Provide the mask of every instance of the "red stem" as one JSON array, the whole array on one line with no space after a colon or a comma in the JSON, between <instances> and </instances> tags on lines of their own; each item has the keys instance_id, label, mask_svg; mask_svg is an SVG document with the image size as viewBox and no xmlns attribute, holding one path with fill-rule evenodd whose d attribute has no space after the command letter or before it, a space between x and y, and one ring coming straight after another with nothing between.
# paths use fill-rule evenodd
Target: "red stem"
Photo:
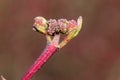
<instances>
[{"instance_id":1,"label":"red stem","mask_svg":"<svg viewBox=\"0 0 120 80\"><path fill-rule=\"evenodd\" d=\"M28 71L23 77L21 80L30 80L34 74L39 70L37 69L40 69L49 58L56 52L57 48L53 45L48 45L41 55L39 56L35 62Z\"/></svg>"}]
</instances>

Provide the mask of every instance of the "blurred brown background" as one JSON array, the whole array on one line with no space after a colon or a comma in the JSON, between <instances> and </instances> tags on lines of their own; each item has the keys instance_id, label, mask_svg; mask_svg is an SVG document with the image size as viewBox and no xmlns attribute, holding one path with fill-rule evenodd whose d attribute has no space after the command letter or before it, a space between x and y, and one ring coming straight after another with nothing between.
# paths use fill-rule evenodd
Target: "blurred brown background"
<instances>
[{"instance_id":1,"label":"blurred brown background","mask_svg":"<svg viewBox=\"0 0 120 80\"><path fill-rule=\"evenodd\" d=\"M46 43L45 37L41 34L37 33L32 30L32 26L34 22L34 17L38 16L42 16L48 19L53 18L57 18L55 19L62 18L73 19L77 19L79 15L83 16L83 26L81 31L77 37L73 39L70 43L63 48L56 54L43 66L41 70L39 70L32 80L120 80L120 1L118 0L0 0L0 75L2 75L8 80L19 80L33 63L40 54L45 47Z\"/></svg>"}]
</instances>

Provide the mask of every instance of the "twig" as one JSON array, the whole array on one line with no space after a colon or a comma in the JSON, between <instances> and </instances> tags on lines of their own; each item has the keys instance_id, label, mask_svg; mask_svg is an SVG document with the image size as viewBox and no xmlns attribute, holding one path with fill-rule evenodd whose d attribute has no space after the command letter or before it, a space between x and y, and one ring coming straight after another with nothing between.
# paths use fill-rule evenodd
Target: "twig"
<instances>
[{"instance_id":1,"label":"twig","mask_svg":"<svg viewBox=\"0 0 120 80\"><path fill-rule=\"evenodd\" d=\"M42 53L37 59L35 62L28 71L23 77L22 80L30 80L34 74L39 70L37 69L40 69L45 63L57 50L57 46L55 45L58 45L60 35L56 35L56 37L55 35L53 41L49 44L47 45L45 49Z\"/></svg>"}]
</instances>

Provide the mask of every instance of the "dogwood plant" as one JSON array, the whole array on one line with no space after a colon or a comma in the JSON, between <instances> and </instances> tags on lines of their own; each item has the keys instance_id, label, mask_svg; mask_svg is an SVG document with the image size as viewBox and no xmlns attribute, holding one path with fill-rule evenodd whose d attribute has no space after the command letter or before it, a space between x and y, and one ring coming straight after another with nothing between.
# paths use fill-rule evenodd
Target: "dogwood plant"
<instances>
[{"instance_id":1,"label":"dogwood plant","mask_svg":"<svg viewBox=\"0 0 120 80\"><path fill-rule=\"evenodd\" d=\"M78 21L73 20L59 19L58 20L54 19L47 20L43 17L39 16L35 18L35 21L33 25L33 30L38 32L41 33L46 36L47 42L46 47L42 53L37 59L27 72L22 78L21 80L30 80L33 76L43 65L57 50L63 47L72 39L77 36L81 29L82 23L82 19L81 15L77 20ZM64 39L60 42L60 37L61 35L65 35Z\"/></svg>"}]
</instances>

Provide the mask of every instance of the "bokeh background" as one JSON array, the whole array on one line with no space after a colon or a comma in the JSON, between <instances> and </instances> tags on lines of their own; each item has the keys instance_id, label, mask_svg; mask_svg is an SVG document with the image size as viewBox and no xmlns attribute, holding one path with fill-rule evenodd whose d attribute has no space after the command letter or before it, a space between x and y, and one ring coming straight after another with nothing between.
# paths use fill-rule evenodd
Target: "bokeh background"
<instances>
[{"instance_id":1,"label":"bokeh background","mask_svg":"<svg viewBox=\"0 0 120 80\"><path fill-rule=\"evenodd\" d=\"M0 0L0 75L2 75L8 80L20 80L21 78L28 69L33 63L43 50L45 48L46 42L45 36L36 32L32 31L32 26L34 22L34 18L37 16L42 16L48 19L53 18L57 19L62 18L72 19L76 19L80 16L83 16L83 26L81 31L77 37L72 40L72 41L59 51L43 66L41 70L38 71L32 79L33 80L120 80L120 1L118 0Z\"/></svg>"}]
</instances>

